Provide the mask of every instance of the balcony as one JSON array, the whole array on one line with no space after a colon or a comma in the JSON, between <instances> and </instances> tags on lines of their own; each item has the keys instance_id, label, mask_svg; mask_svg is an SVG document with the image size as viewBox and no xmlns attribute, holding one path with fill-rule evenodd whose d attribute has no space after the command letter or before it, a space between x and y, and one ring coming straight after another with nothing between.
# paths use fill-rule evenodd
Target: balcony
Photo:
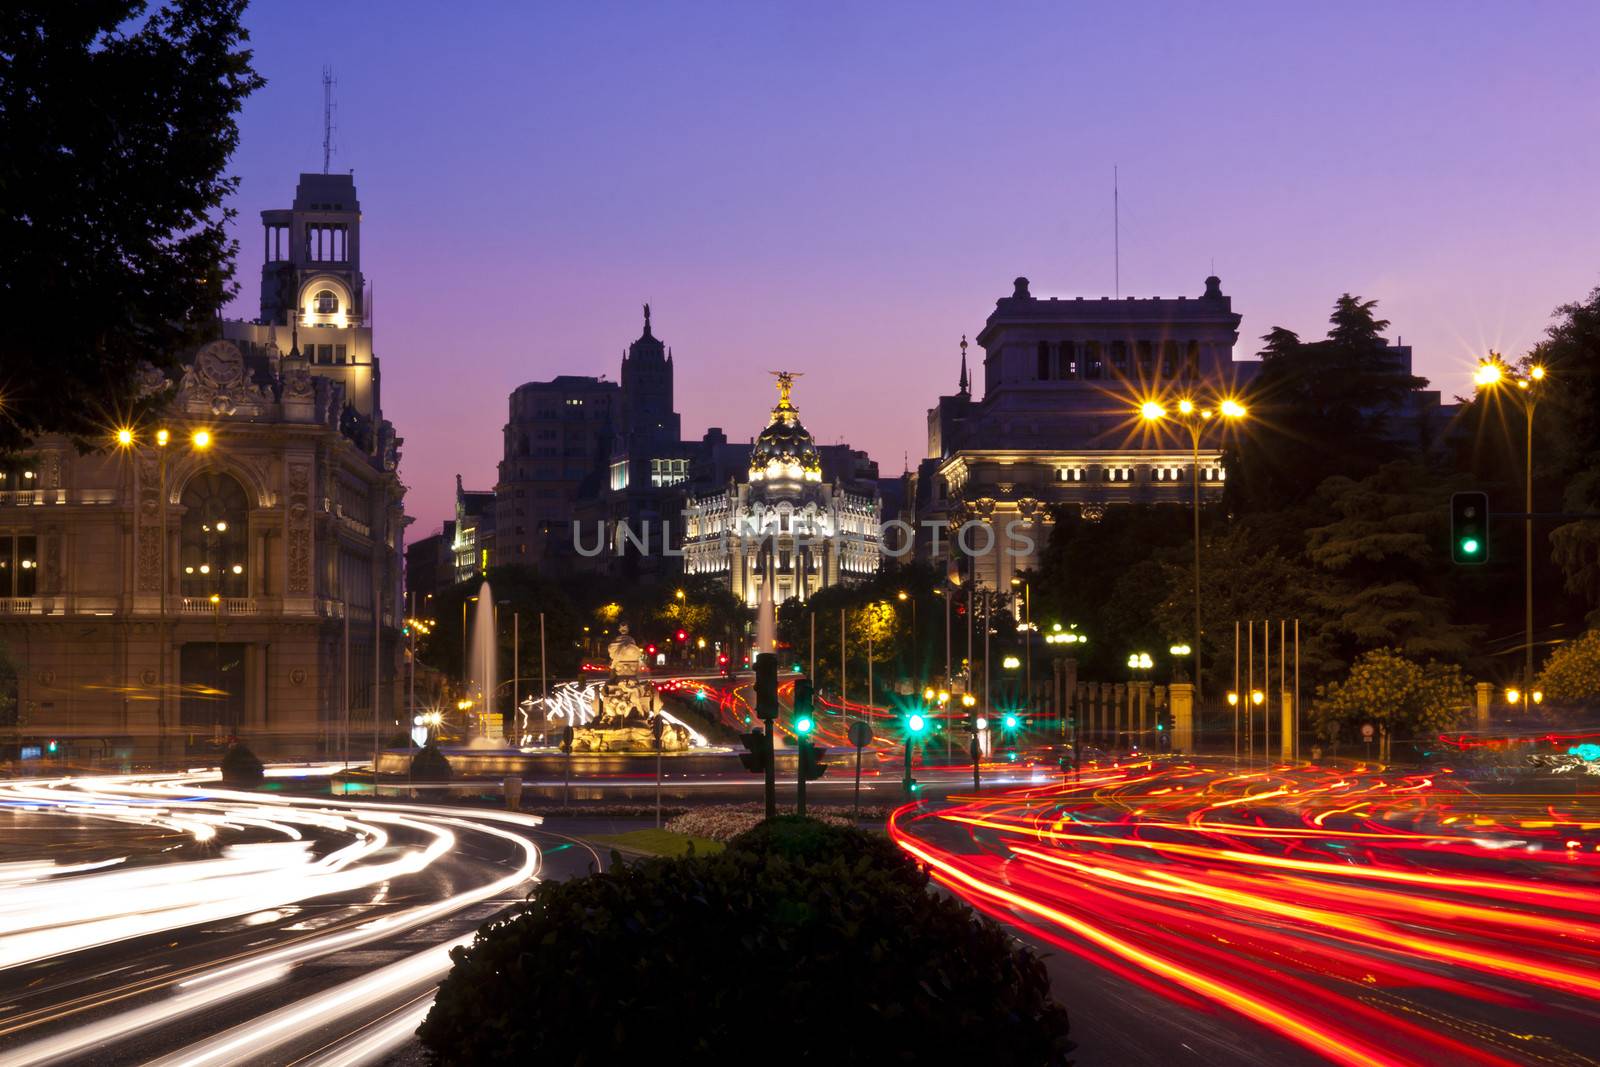
<instances>
[{"instance_id":1,"label":"balcony","mask_svg":"<svg viewBox=\"0 0 1600 1067\"><path fill-rule=\"evenodd\" d=\"M207 597L182 597L178 614L189 616L252 616L257 614L257 604L253 598L224 598L214 601Z\"/></svg>"},{"instance_id":2,"label":"balcony","mask_svg":"<svg viewBox=\"0 0 1600 1067\"><path fill-rule=\"evenodd\" d=\"M10 598L0 598L0 615L24 615L33 614L39 610L38 602L35 598L27 597L12 597Z\"/></svg>"}]
</instances>

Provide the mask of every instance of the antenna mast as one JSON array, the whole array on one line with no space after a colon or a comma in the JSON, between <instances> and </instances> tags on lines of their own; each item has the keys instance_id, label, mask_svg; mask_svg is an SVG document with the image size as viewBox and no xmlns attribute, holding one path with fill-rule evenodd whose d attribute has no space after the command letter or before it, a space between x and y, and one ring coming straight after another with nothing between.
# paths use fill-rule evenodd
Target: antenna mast
<instances>
[{"instance_id":1,"label":"antenna mast","mask_svg":"<svg viewBox=\"0 0 1600 1067\"><path fill-rule=\"evenodd\" d=\"M1120 299L1120 207L1119 196L1118 167L1114 165L1113 199L1114 205L1114 289L1115 297Z\"/></svg>"},{"instance_id":2,"label":"antenna mast","mask_svg":"<svg viewBox=\"0 0 1600 1067\"><path fill-rule=\"evenodd\" d=\"M324 103L323 128L323 162L322 173L329 174L332 151L333 111L333 87L335 83L332 66L324 66L322 76Z\"/></svg>"}]
</instances>

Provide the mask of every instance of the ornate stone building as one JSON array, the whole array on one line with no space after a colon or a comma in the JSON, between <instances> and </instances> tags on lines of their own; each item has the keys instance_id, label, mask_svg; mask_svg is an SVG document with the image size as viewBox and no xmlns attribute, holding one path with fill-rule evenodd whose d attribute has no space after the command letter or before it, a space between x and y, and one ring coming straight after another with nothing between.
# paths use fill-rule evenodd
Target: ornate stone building
<instances>
[{"instance_id":1,"label":"ornate stone building","mask_svg":"<svg viewBox=\"0 0 1600 1067\"><path fill-rule=\"evenodd\" d=\"M1109 506L1138 502L1187 503L1192 500L1194 453L1188 432L1169 422L1151 426L1139 419L1139 405L1152 399L1172 408L1183 398L1210 405L1236 390L1253 365L1233 362L1232 351L1241 319L1213 276L1199 298L1043 299L1032 296L1027 278L1017 278L1012 295L999 300L976 339L983 350L983 398L973 398L963 338L959 390L928 410L928 454L913 477L908 497L924 554L955 561L983 585L1006 590L1015 573L1037 566L1059 507L1073 508L1092 518ZM1224 475L1216 425L1202 439L1199 476L1203 501L1220 498ZM967 539L968 556L944 532L935 551L928 523L949 523L952 530L974 520L994 527L994 544L974 530Z\"/></svg>"},{"instance_id":2,"label":"ornate stone building","mask_svg":"<svg viewBox=\"0 0 1600 1067\"><path fill-rule=\"evenodd\" d=\"M393 734L403 488L397 474L399 440L378 406L378 369L358 255L360 214L349 175L302 175L293 209L262 213L269 233L259 320L223 323L223 337L187 356L175 381L152 369L147 388L170 395L160 415L144 426L108 428L104 447L82 454L68 441L46 436L18 464L28 489L0 489L0 553L30 561L31 581L0 586L0 638L16 668L16 723L0 724L0 741L25 756L54 739L64 755L141 759L211 752L231 733L246 737L264 754L337 754L347 723L352 753L368 752L374 731Z\"/></svg>"},{"instance_id":3,"label":"ornate stone building","mask_svg":"<svg viewBox=\"0 0 1600 1067\"><path fill-rule=\"evenodd\" d=\"M690 496L684 509L683 564L685 573L719 576L739 599L752 608L760 602L762 583L771 583L775 605L795 596L803 600L823 587L873 576L879 568L881 552L881 506L875 481L850 485L842 480L825 482L820 454L790 398L795 375L778 373L779 401L751 450L744 483L730 479L724 488Z\"/></svg>"}]
</instances>

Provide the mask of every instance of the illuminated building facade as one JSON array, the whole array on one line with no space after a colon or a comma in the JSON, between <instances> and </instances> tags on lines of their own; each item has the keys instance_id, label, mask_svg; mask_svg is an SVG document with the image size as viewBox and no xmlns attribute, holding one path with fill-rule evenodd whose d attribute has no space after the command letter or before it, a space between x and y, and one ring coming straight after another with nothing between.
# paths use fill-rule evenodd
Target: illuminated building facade
<instances>
[{"instance_id":1,"label":"illuminated building facade","mask_svg":"<svg viewBox=\"0 0 1600 1067\"><path fill-rule=\"evenodd\" d=\"M1027 278L1017 278L1012 296L1000 299L976 339L982 350L983 398L974 398L963 339L959 389L928 411L928 451L907 493L923 554L956 562L985 586L1005 589L1016 572L1037 567L1059 508L1073 508L1090 519L1119 504L1192 501L1194 456L1189 432L1167 421L1153 426L1138 419L1139 404L1152 398L1170 406L1183 396L1207 403L1235 391L1254 364L1235 364L1232 353L1241 319L1213 276L1199 298L1045 299L1032 296ZM1199 475L1202 501L1220 499L1225 475L1218 437L1213 431L1202 440ZM967 539L968 556L943 533L935 551L927 523L949 523L951 530L971 521L990 524L997 534L992 549L975 530Z\"/></svg>"},{"instance_id":2,"label":"illuminated building facade","mask_svg":"<svg viewBox=\"0 0 1600 1067\"><path fill-rule=\"evenodd\" d=\"M222 323L222 337L187 354L171 378L151 367L145 386L168 397L159 416L120 439L112 426L102 448L81 455L70 441L46 436L21 458L0 489L0 639L15 667L14 722L0 722L0 744L25 757L57 740L60 755L134 758L216 753L228 735L243 736L263 755L336 754L347 727L353 752L367 751L376 723L391 733L403 524L398 437L382 416L365 283L359 269L359 210L349 175L302 175L293 208L262 213L268 239L258 320Z\"/></svg>"},{"instance_id":3,"label":"illuminated building facade","mask_svg":"<svg viewBox=\"0 0 1600 1067\"><path fill-rule=\"evenodd\" d=\"M690 495L683 511L682 565L686 573L721 578L737 598L752 608L760 602L763 584L771 583L775 605L795 596L803 600L824 587L872 577L878 571L881 555L881 504L875 482L825 481L821 455L791 400L794 375L778 374L780 397L769 422L751 447L744 482L730 479L722 489Z\"/></svg>"}]
</instances>

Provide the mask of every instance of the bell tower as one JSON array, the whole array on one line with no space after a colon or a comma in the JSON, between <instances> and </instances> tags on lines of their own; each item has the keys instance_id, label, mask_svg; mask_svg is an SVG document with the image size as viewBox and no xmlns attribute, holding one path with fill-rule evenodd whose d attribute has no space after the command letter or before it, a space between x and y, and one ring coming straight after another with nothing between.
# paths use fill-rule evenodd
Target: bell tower
<instances>
[{"instance_id":1,"label":"bell tower","mask_svg":"<svg viewBox=\"0 0 1600 1067\"><path fill-rule=\"evenodd\" d=\"M368 314L367 296L360 268L360 209L352 174L301 173L292 208L262 211L265 245L261 290L261 322L277 326L320 325L343 327L364 325Z\"/></svg>"}]
</instances>

